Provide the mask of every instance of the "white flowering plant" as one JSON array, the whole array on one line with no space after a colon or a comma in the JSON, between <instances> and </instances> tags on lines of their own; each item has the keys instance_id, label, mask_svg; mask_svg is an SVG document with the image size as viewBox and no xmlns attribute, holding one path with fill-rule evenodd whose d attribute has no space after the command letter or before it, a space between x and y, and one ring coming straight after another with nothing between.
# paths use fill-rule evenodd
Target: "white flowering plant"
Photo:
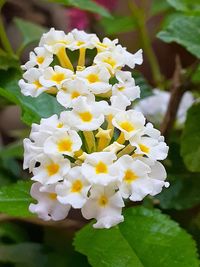
<instances>
[{"instance_id":1,"label":"white flowering plant","mask_svg":"<svg viewBox=\"0 0 200 267\"><path fill-rule=\"evenodd\" d=\"M0 240L0 265L35 267L57 266L94 267L199 267L199 209L200 199L199 188L200 156L199 120L200 108L199 102L200 68L199 3L175 0L157 1L119 1L117 8L117 0L80 0L74 1L58 0L55 5L42 3L38 1L10 1L6 4L4 0L0 2L0 91L1 98L0 127L2 132L0 138ZM21 7L20 14L28 7L30 20L34 19L33 12L46 28L16 17L13 24L10 13L13 7ZM167 46L153 38L153 32L158 30L158 26L163 29L156 35L165 42L176 42L188 51L180 50L179 46ZM159 20L169 12L168 22L161 26ZM125 5L130 14L126 16L121 14ZM113 16L106 10L113 10ZM193 58L188 55L187 51L193 54ZM21 117L22 125L19 119L19 110ZM134 30L136 34L127 33ZM128 38L121 34L126 32ZM18 36L17 28L22 35ZM43 16L48 20L41 20Z\"/></svg>"},{"instance_id":2,"label":"white flowering plant","mask_svg":"<svg viewBox=\"0 0 200 267\"><path fill-rule=\"evenodd\" d=\"M168 187L169 183L165 181L167 176L164 166L158 161L167 158L168 148L159 130L155 129L151 123L147 123L142 113L128 108L132 101L140 97L140 88L136 85L131 73L122 69L126 66L133 68L138 64L142 64L142 50L132 54L119 44L117 38L113 41L105 37L102 42L95 34L91 34L75 29L66 34L53 28L42 36L39 45L30 55L29 61L21 67L25 71L19 83L22 93L27 96L36 97L44 92L54 94L57 100L65 109L60 115L53 115L48 118L42 118L39 124L33 124L29 138L24 139L24 167L34 174L31 179L34 183L31 188L31 196L37 200L37 204L31 204L29 210L44 220L61 220L66 218L71 208L80 209L84 218L89 219L95 218L96 222L93 226L97 228L109 228L123 221L122 209L125 205L125 200L140 201L147 195L153 196L161 192L163 187ZM69 52L78 51L79 56L75 66L68 57ZM86 54L89 49L95 50L95 55L92 62L88 62Z\"/></svg>"}]
</instances>

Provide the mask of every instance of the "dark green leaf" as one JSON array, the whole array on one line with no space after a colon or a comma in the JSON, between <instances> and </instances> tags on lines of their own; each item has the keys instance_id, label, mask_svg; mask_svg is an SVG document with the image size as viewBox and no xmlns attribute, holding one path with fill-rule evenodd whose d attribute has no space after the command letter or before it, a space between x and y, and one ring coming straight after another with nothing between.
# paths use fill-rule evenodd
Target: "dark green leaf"
<instances>
[{"instance_id":1,"label":"dark green leaf","mask_svg":"<svg viewBox=\"0 0 200 267\"><path fill-rule=\"evenodd\" d=\"M190 235L180 228L176 222L170 220L168 216L161 214L159 210L152 210L141 207L126 209L125 214L125 221L118 226L108 230L96 230L92 228L91 223L78 232L76 235L74 243L76 250L87 256L90 264L94 267L125 267L129 266L133 267L167 267L171 266L176 267L198 267L199 263L195 244Z\"/></svg>"},{"instance_id":2,"label":"dark green leaf","mask_svg":"<svg viewBox=\"0 0 200 267\"><path fill-rule=\"evenodd\" d=\"M43 27L38 25L31 22L29 22L19 18L15 18L14 21L16 25L20 31L22 35L23 41L22 46L21 44L20 50L22 50L27 46L33 43L35 43L39 41L42 35L47 29Z\"/></svg>"},{"instance_id":3,"label":"dark green leaf","mask_svg":"<svg viewBox=\"0 0 200 267\"><path fill-rule=\"evenodd\" d=\"M183 129L183 134L181 140L181 154L188 169L189 170L193 172L200 172L200 125L199 121L200 115L200 103L195 103L189 110L187 114L187 117L184 130Z\"/></svg>"},{"instance_id":4,"label":"dark green leaf","mask_svg":"<svg viewBox=\"0 0 200 267\"><path fill-rule=\"evenodd\" d=\"M177 10L185 12L195 13L199 13L200 15L200 0L191 0L193 1L189 0L167 0L167 2Z\"/></svg>"},{"instance_id":5,"label":"dark green leaf","mask_svg":"<svg viewBox=\"0 0 200 267\"><path fill-rule=\"evenodd\" d=\"M112 18L105 18L100 21L100 22L104 29L106 34L109 35L117 34L127 32L129 32L135 29L137 25L136 26L136 22L134 18L130 16L116 16Z\"/></svg>"},{"instance_id":6,"label":"dark green leaf","mask_svg":"<svg viewBox=\"0 0 200 267\"><path fill-rule=\"evenodd\" d=\"M19 62L17 58L16 57L5 54L6 55L0 55L0 70L8 70L10 68L19 68Z\"/></svg>"},{"instance_id":7,"label":"dark green leaf","mask_svg":"<svg viewBox=\"0 0 200 267\"><path fill-rule=\"evenodd\" d=\"M23 267L44 267L47 260L46 256L43 252L43 246L39 244L35 243L20 243L22 244L4 245L0 245L0 262L9 263L13 263L16 265L14 266Z\"/></svg>"},{"instance_id":8,"label":"dark green leaf","mask_svg":"<svg viewBox=\"0 0 200 267\"><path fill-rule=\"evenodd\" d=\"M12 143L6 146L1 149L0 150L0 158L13 158L13 157L15 158L22 159L23 155L23 152L22 141L18 142Z\"/></svg>"},{"instance_id":9,"label":"dark green leaf","mask_svg":"<svg viewBox=\"0 0 200 267\"><path fill-rule=\"evenodd\" d=\"M17 183L8 185L0 188L0 212L8 214L14 216L31 216L31 214L28 209L28 207L32 200L30 193L31 182L29 181L26 182L20 181Z\"/></svg>"},{"instance_id":10,"label":"dark green leaf","mask_svg":"<svg viewBox=\"0 0 200 267\"><path fill-rule=\"evenodd\" d=\"M190 52L197 57L200 58L200 34L199 30L200 26L200 17L196 16L178 15L171 17L171 19L167 26L160 32L159 32L157 36L163 41L168 43L175 42L181 45L187 49Z\"/></svg>"},{"instance_id":11,"label":"dark green leaf","mask_svg":"<svg viewBox=\"0 0 200 267\"><path fill-rule=\"evenodd\" d=\"M170 187L166 189L163 190L160 194L155 197L160 200L160 204L161 208L166 209L172 209L181 210L191 208L196 205L200 204L200 196L199 192L200 184L200 175L195 175L191 174L185 174L187 175L181 174L172 174L168 175L168 180L170 183Z\"/></svg>"},{"instance_id":12,"label":"dark green leaf","mask_svg":"<svg viewBox=\"0 0 200 267\"><path fill-rule=\"evenodd\" d=\"M52 2L65 5L66 6L70 6L85 10L96 13L104 17L111 17L110 13L104 8L100 5L91 0L49 0L47 1Z\"/></svg>"}]
</instances>

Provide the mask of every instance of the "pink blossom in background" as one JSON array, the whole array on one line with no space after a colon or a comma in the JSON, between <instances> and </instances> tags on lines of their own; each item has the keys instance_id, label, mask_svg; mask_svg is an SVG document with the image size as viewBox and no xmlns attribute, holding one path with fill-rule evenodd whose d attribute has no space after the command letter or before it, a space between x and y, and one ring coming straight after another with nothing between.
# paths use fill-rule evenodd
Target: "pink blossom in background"
<instances>
[{"instance_id":1,"label":"pink blossom in background","mask_svg":"<svg viewBox=\"0 0 200 267\"><path fill-rule=\"evenodd\" d=\"M76 28L80 30L83 30L88 28L90 24L90 19L92 18L97 20L101 17L99 15L95 14L95 15L87 11L81 10L77 8L71 8L67 10L68 21L69 20L68 30L73 30L71 29ZM101 5L110 11L112 11L116 8L118 0L94 0L92 1L99 3L97 4Z\"/></svg>"}]
</instances>

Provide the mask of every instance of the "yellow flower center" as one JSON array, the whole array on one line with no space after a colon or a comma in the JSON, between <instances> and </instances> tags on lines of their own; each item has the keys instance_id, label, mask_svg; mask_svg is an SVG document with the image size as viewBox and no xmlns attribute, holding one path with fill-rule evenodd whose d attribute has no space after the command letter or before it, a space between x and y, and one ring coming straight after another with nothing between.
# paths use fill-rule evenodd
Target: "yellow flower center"
<instances>
[{"instance_id":1,"label":"yellow flower center","mask_svg":"<svg viewBox=\"0 0 200 267\"><path fill-rule=\"evenodd\" d=\"M42 64L44 61L44 57L40 56L38 56L37 59L37 63Z\"/></svg>"},{"instance_id":2,"label":"yellow flower center","mask_svg":"<svg viewBox=\"0 0 200 267\"><path fill-rule=\"evenodd\" d=\"M40 80L37 80L32 83L36 86L36 89L43 87L42 86L40 82L38 81Z\"/></svg>"},{"instance_id":3,"label":"yellow flower center","mask_svg":"<svg viewBox=\"0 0 200 267\"><path fill-rule=\"evenodd\" d=\"M150 149L146 146L142 144L139 144L140 150L145 153L149 153L149 151Z\"/></svg>"},{"instance_id":4,"label":"yellow flower center","mask_svg":"<svg viewBox=\"0 0 200 267\"><path fill-rule=\"evenodd\" d=\"M93 117L91 113L89 112L81 112L83 113L79 113L80 118L85 122L90 122L91 121Z\"/></svg>"},{"instance_id":5,"label":"yellow flower center","mask_svg":"<svg viewBox=\"0 0 200 267\"><path fill-rule=\"evenodd\" d=\"M134 130L134 128L133 124L127 121L122 122L120 123L120 127L124 130L128 132L130 132Z\"/></svg>"},{"instance_id":6,"label":"yellow flower center","mask_svg":"<svg viewBox=\"0 0 200 267\"><path fill-rule=\"evenodd\" d=\"M72 149L72 142L71 140L66 138L67 139L60 140L57 145L58 145L58 149L60 152L69 151L69 153Z\"/></svg>"},{"instance_id":7,"label":"yellow flower center","mask_svg":"<svg viewBox=\"0 0 200 267\"><path fill-rule=\"evenodd\" d=\"M86 77L89 82L92 83L99 82L100 80L98 75L96 74L91 74L93 73L90 74Z\"/></svg>"},{"instance_id":8,"label":"yellow flower center","mask_svg":"<svg viewBox=\"0 0 200 267\"><path fill-rule=\"evenodd\" d=\"M120 91L122 91L126 88L124 87L118 87L119 92Z\"/></svg>"},{"instance_id":9,"label":"yellow flower center","mask_svg":"<svg viewBox=\"0 0 200 267\"><path fill-rule=\"evenodd\" d=\"M73 99L78 97L79 96L80 96L79 92L75 91L71 94L71 98Z\"/></svg>"},{"instance_id":10,"label":"yellow flower center","mask_svg":"<svg viewBox=\"0 0 200 267\"><path fill-rule=\"evenodd\" d=\"M65 77L64 73L54 73L56 74L52 75L51 80L52 80L59 84L60 83L65 79Z\"/></svg>"},{"instance_id":11,"label":"yellow flower center","mask_svg":"<svg viewBox=\"0 0 200 267\"><path fill-rule=\"evenodd\" d=\"M77 44L77 46L81 46L82 45L86 43L83 41L78 41Z\"/></svg>"},{"instance_id":12,"label":"yellow flower center","mask_svg":"<svg viewBox=\"0 0 200 267\"><path fill-rule=\"evenodd\" d=\"M77 193L81 191L83 187L83 185L81 181L82 180L78 180L74 181L71 188L71 192Z\"/></svg>"},{"instance_id":13,"label":"yellow flower center","mask_svg":"<svg viewBox=\"0 0 200 267\"><path fill-rule=\"evenodd\" d=\"M105 59L102 61L110 65L113 69L114 66L115 68L116 62L113 58L109 57Z\"/></svg>"},{"instance_id":14,"label":"yellow flower center","mask_svg":"<svg viewBox=\"0 0 200 267\"><path fill-rule=\"evenodd\" d=\"M47 164L46 168L49 176L51 176L55 174L59 171L59 167L60 168L58 164L54 163L52 163L48 165Z\"/></svg>"},{"instance_id":15,"label":"yellow flower center","mask_svg":"<svg viewBox=\"0 0 200 267\"><path fill-rule=\"evenodd\" d=\"M124 180L125 182L130 183L139 177L132 171L128 169L125 173Z\"/></svg>"},{"instance_id":16,"label":"yellow flower center","mask_svg":"<svg viewBox=\"0 0 200 267\"><path fill-rule=\"evenodd\" d=\"M49 193L49 198L52 200L56 200L57 198L57 194L55 193Z\"/></svg>"},{"instance_id":17,"label":"yellow flower center","mask_svg":"<svg viewBox=\"0 0 200 267\"><path fill-rule=\"evenodd\" d=\"M108 204L108 198L104 195L102 195L99 199L98 203L99 203L100 206L104 206Z\"/></svg>"},{"instance_id":18,"label":"yellow flower center","mask_svg":"<svg viewBox=\"0 0 200 267\"><path fill-rule=\"evenodd\" d=\"M65 125L64 124L60 122L60 123L57 124L57 128L61 128Z\"/></svg>"},{"instance_id":19,"label":"yellow flower center","mask_svg":"<svg viewBox=\"0 0 200 267\"><path fill-rule=\"evenodd\" d=\"M96 172L97 174L104 173L108 173L108 169L106 164L101 161L100 160L96 166Z\"/></svg>"}]
</instances>

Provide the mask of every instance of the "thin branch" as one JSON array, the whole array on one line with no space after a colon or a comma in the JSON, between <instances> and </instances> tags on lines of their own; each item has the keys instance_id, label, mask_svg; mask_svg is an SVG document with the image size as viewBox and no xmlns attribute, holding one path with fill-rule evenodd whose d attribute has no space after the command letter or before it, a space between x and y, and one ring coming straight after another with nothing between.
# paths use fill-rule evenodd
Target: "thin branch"
<instances>
[{"instance_id":1,"label":"thin branch","mask_svg":"<svg viewBox=\"0 0 200 267\"><path fill-rule=\"evenodd\" d=\"M176 56L175 65L175 70L173 76L172 82L171 93L169 102L167 110L163 121L161 125L161 129L160 129L163 136L167 138L172 129L174 125L181 100L185 92L190 90L192 86L191 78L199 63L199 61L195 62L192 66L187 73L187 75L183 75L181 62L179 56Z\"/></svg>"}]
</instances>

